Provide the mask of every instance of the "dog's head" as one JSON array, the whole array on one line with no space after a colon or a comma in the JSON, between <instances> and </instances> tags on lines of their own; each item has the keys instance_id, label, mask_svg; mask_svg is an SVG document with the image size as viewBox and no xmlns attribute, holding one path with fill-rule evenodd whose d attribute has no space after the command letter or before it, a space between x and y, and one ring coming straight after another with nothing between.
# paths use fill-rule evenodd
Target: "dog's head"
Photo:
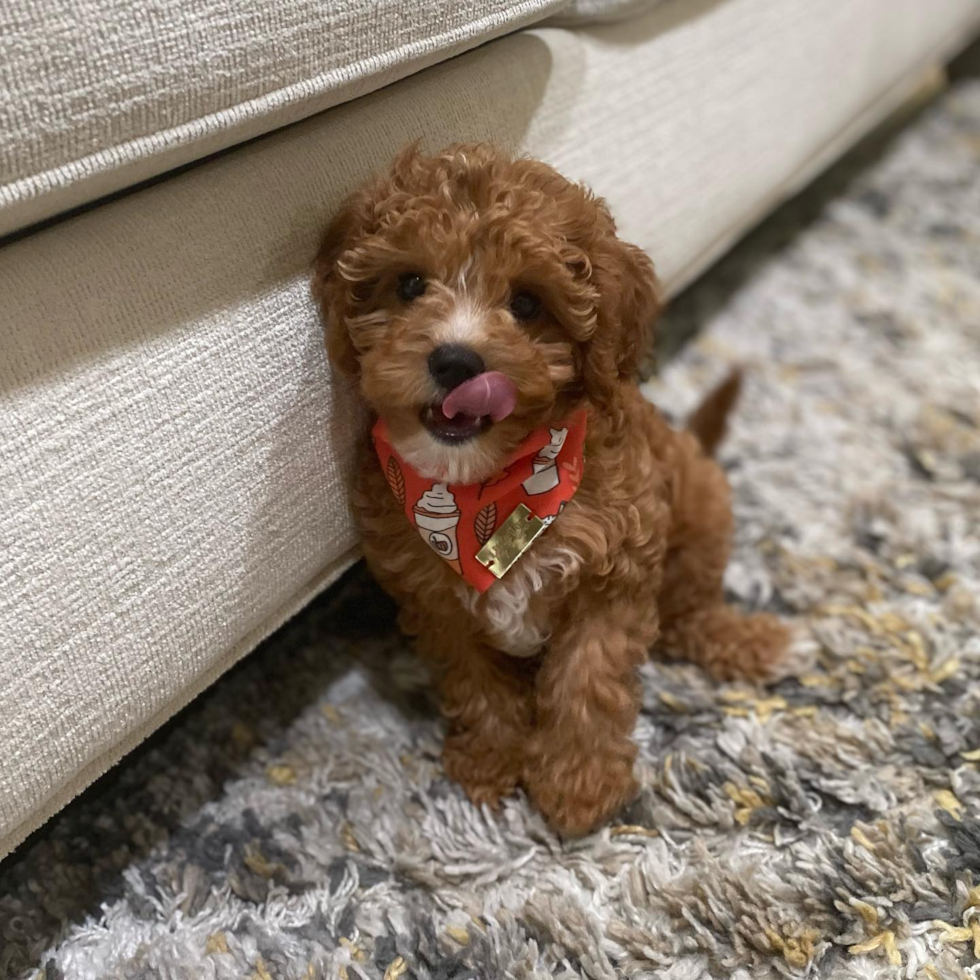
<instances>
[{"instance_id":1,"label":"dog's head","mask_svg":"<svg viewBox=\"0 0 980 980\"><path fill-rule=\"evenodd\" d=\"M396 159L390 174L353 193L327 230L316 261L313 289L326 320L328 347L333 363L357 380L370 407L387 422L393 447L424 477L467 484L490 477L533 429L562 420L586 400L601 408L611 408L623 383L633 380L660 299L651 262L642 251L619 240L606 204L539 161L514 160L488 145L459 145L430 158L411 147Z\"/></svg>"}]
</instances>

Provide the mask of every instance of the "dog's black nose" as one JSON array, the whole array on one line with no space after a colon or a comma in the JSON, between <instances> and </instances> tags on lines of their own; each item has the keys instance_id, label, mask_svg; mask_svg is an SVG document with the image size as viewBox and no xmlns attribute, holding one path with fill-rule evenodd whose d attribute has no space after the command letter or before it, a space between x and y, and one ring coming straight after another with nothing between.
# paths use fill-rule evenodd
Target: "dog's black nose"
<instances>
[{"instance_id":1,"label":"dog's black nose","mask_svg":"<svg viewBox=\"0 0 980 980\"><path fill-rule=\"evenodd\" d=\"M429 372L438 385L448 391L485 371L485 365L481 356L475 350L460 344L446 344L438 347L431 352L428 358Z\"/></svg>"}]
</instances>

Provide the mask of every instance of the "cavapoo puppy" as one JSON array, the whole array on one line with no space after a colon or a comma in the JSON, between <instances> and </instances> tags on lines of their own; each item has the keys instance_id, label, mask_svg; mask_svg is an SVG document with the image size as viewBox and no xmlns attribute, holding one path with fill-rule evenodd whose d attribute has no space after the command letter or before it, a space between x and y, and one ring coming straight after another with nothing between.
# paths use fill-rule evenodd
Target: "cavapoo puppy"
<instances>
[{"instance_id":1,"label":"cavapoo puppy","mask_svg":"<svg viewBox=\"0 0 980 980\"><path fill-rule=\"evenodd\" d=\"M711 457L739 383L733 377L706 400L684 431L674 431L639 392L634 378L661 302L652 264L643 251L620 240L605 203L541 162L513 158L488 145L457 145L430 157L411 147L397 158L389 174L366 184L347 200L325 234L315 265L313 290L326 321L328 350L335 366L355 380L375 419L351 496L367 559L380 584L400 603L402 626L435 669L448 730L443 756L446 769L475 802L493 805L521 784L555 829L570 835L588 832L630 800L636 790L632 734L639 707L638 669L656 643L667 655L693 660L718 677L772 678L781 668L789 646L789 631L770 615L745 615L724 603L722 581L733 533L727 479Z\"/></svg>"}]
</instances>

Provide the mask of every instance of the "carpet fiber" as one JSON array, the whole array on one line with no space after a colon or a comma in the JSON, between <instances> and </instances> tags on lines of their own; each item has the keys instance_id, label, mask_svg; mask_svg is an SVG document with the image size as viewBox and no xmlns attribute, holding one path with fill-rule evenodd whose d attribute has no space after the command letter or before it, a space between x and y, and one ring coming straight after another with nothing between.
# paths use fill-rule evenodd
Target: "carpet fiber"
<instances>
[{"instance_id":1,"label":"carpet fiber","mask_svg":"<svg viewBox=\"0 0 980 980\"><path fill-rule=\"evenodd\" d=\"M644 671L644 708L637 731L642 796L612 826L583 842L560 843L520 797L495 815L475 810L445 778L439 763L441 728L421 670L393 628L390 607L359 571L349 576L0 866L0 977L251 980L554 977L750 980L811 974L837 978L950 978L966 976L980 948L980 623L980 83L957 85L886 146L857 155L754 234L676 304L671 331L705 328L649 389L665 410L680 416L731 361L750 367L749 385L723 456L735 489L740 538L727 583L734 600L803 623L816 649L812 668L770 691L711 683L693 667L652 663Z\"/></svg>"}]
</instances>

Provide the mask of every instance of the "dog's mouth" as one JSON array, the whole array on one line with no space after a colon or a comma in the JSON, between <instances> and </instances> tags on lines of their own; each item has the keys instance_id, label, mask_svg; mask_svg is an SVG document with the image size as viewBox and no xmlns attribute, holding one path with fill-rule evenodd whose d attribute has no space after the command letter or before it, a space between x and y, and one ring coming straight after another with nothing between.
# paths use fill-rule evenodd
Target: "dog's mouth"
<instances>
[{"instance_id":1,"label":"dog's mouth","mask_svg":"<svg viewBox=\"0 0 980 980\"><path fill-rule=\"evenodd\" d=\"M499 372L483 372L461 383L448 393L441 403L428 406L421 412L421 421L428 431L438 440L451 445L459 445L472 439L484 432L496 421L501 421L514 411L517 398L517 388L508 377Z\"/></svg>"},{"instance_id":2,"label":"dog's mouth","mask_svg":"<svg viewBox=\"0 0 980 980\"><path fill-rule=\"evenodd\" d=\"M451 445L461 445L476 437L489 429L494 424L489 415L475 416L459 413L451 417L446 415L442 404L428 406L421 412L421 421L429 433L439 441Z\"/></svg>"}]
</instances>

